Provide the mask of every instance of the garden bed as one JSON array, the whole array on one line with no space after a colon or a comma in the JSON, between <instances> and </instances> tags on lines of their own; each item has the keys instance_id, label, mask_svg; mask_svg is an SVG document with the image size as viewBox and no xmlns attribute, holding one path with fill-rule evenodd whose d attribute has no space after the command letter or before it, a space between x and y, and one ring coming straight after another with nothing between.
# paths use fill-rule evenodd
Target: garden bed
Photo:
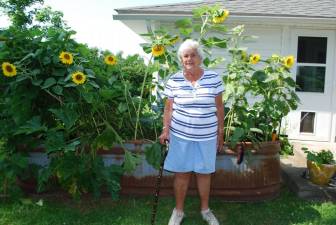
<instances>
[{"instance_id":1,"label":"garden bed","mask_svg":"<svg viewBox=\"0 0 336 225\"><path fill-rule=\"evenodd\" d=\"M224 199L234 201L252 201L270 199L276 197L279 193L281 181L280 174L280 165L279 156L280 144L277 142L262 142L259 147L255 148L248 144L244 162L239 165L236 164L236 153L229 149L225 149L225 151L218 154L216 162L216 171L212 177L212 186L211 195L215 196L219 196ZM153 195L156 178L159 172L148 164L143 153L145 148L149 144L142 142L135 142L124 145L131 152L140 154L141 162L132 173L124 174L121 180L121 194L126 195ZM124 152L118 145L110 150L99 150L98 153L102 157L105 166L116 165L121 165L124 160ZM161 185L161 195L173 195L173 173L164 172ZM42 165L46 165L48 159L44 153L35 153L30 153L30 162ZM190 183L188 195L197 195L197 188L194 176Z\"/></svg>"}]
</instances>

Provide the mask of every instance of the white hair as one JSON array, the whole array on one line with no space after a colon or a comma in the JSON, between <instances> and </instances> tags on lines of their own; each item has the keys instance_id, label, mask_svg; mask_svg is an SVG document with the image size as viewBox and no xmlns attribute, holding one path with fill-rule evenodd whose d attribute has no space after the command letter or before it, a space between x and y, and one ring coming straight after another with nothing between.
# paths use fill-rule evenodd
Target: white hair
<instances>
[{"instance_id":1,"label":"white hair","mask_svg":"<svg viewBox=\"0 0 336 225\"><path fill-rule=\"evenodd\" d=\"M201 59L202 60L203 58L202 51L200 47L199 42L196 41L191 39L188 39L184 41L180 46L177 53L178 57L178 58L181 62L182 56L184 51L187 50L191 49L196 50L197 53Z\"/></svg>"}]
</instances>

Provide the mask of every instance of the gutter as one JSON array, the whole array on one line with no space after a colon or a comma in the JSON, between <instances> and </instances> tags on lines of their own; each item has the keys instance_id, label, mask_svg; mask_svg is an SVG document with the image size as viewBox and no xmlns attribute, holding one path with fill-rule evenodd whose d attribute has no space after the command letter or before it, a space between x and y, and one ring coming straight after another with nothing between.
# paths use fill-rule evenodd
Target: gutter
<instances>
[{"instance_id":1,"label":"gutter","mask_svg":"<svg viewBox=\"0 0 336 225\"><path fill-rule=\"evenodd\" d=\"M336 29L336 18L311 17L279 16L272 16L238 15L231 15L227 21L232 23L239 22L237 23L254 24L260 24L261 21L263 25L264 24L269 24L271 25L273 24L294 25L302 24L307 25L321 25ZM113 16L113 20L125 20L123 21L132 20L148 20L165 21L169 22L170 21L174 21L185 18L190 18L192 14L149 14L151 15L145 14L118 14Z\"/></svg>"}]
</instances>

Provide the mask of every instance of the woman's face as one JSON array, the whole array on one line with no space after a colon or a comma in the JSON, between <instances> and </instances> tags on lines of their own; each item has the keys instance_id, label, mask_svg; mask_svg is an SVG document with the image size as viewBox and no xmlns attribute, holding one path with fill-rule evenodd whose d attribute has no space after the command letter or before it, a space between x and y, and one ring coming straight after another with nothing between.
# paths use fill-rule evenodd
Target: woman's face
<instances>
[{"instance_id":1,"label":"woman's face","mask_svg":"<svg viewBox=\"0 0 336 225\"><path fill-rule=\"evenodd\" d=\"M201 65L201 58L198 53L195 49L188 49L184 50L181 57L182 64L184 68L184 69L189 70L197 68Z\"/></svg>"}]
</instances>

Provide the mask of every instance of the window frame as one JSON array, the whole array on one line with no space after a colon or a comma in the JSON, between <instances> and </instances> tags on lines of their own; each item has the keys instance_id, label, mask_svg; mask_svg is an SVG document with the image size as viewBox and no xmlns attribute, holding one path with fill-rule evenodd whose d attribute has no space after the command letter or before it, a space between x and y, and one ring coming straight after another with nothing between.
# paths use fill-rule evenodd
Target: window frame
<instances>
[{"instance_id":1,"label":"window frame","mask_svg":"<svg viewBox=\"0 0 336 225\"><path fill-rule=\"evenodd\" d=\"M297 35L296 57L297 55L298 57L299 45L299 38L302 37L321 38L326 38L326 56L325 63L312 63L296 62L295 75L295 82L298 86L297 81L297 77L298 67L302 66L311 67L323 67L325 68L324 81L323 92L306 91L302 90L295 90L296 92L303 93L325 94L326 88L326 78L327 70L328 52L328 48L329 38L327 35L323 36L316 36L308 35L310 36L305 35L301 34L303 35Z\"/></svg>"}]
</instances>

